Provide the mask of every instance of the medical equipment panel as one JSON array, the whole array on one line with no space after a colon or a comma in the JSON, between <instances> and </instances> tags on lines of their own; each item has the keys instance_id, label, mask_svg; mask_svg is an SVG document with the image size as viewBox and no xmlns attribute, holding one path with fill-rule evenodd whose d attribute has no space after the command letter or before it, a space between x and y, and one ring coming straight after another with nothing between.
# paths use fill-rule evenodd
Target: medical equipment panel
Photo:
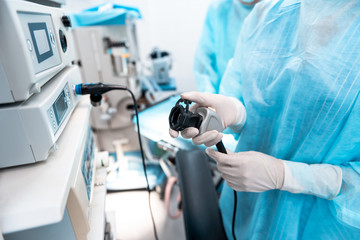
<instances>
[{"instance_id":1,"label":"medical equipment panel","mask_svg":"<svg viewBox=\"0 0 360 240\"><path fill-rule=\"evenodd\" d=\"M40 92L43 85L75 59L75 55L70 26L67 16L64 15L64 10L59 8L54 8L40 5L24 1L12 0L4 0L0 2L0 94L0 104L17 102L26 100L34 93Z\"/></svg>"},{"instance_id":2,"label":"medical equipment panel","mask_svg":"<svg viewBox=\"0 0 360 240\"><path fill-rule=\"evenodd\" d=\"M67 202L67 209L69 213L76 237L76 239L87 239L86 236L90 229L89 222L90 224L90 212L92 195L92 191L94 186L95 164L93 164L95 160L95 147L93 138L93 134L88 122L87 123L87 131L84 132L81 149L82 154L79 157L78 163L74 169L74 175Z\"/></svg>"},{"instance_id":3,"label":"medical equipment panel","mask_svg":"<svg viewBox=\"0 0 360 240\"><path fill-rule=\"evenodd\" d=\"M55 40L54 32L56 32L52 26L52 20L50 14L36 14L24 12L18 12L18 17L20 21L28 46L28 50L33 49L30 52L32 60L32 64L36 74L52 67L60 64L61 62L58 49Z\"/></svg>"},{"instance_id":4,"label":"medical equipment panel","mask_svg":"<svg viewBox=\"0 0 360 240\"><path fill-rule=\"evenodd\" d=\"M56 133L60 126L60 125L68 113L68 109L71 108L72 103L69 96L70 96L70 89L67 83L64 88L56 100L51 107L47 111L49 119L52 125L53 132Z\"/></svg>"},{"instance_id":5,"label":"medical equipment panel","mask_svg":"<svg viewBox=\"0 0 360 240\"><path fill-rule=\"evenodd\" d=\"M82 162L82 166L81 168L86 187L88 199L90 200L92 187L93 173L94 166L95 148L95 144L93 134L91 128L89 127L83 155Z\"/></svg>"},{"instance_id":6,"label":"medical equipment panel","mask_svg":"<svg viewBox=\"0 0 360 240\"><path fill-rule=\"evenodd\" d=\"M81 82L81 75L78 66L68 66L51 81L44 85L41 94L34 95L26 101L22 103L17 103L0 106L0 124L1 128L0 141L0 151L2 154L0 162L0 168L32 163L47 159L50 152L57 149L56 142L63 130L69 118L79 99L71 90L72 86Z\"/></svg>"}]
</instances>

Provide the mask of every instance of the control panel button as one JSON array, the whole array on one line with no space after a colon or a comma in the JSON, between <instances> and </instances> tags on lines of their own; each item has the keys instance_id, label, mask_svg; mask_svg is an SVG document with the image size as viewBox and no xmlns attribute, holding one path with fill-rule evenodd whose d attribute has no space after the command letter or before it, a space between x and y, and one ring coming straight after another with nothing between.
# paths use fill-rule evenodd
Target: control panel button
<instances>
[{"instance_id":1,"label":"control panel button","mask_svg":"<svg viewBox=\"0 0 360 240\"><path fill-rule=\"evenodd\" d=\"M65 16L62 16L61 20L64 26L67 27L71 27L71 22L69 16L63 15Z\"/></svg>"},{"instance_id":2,"label":"control panel button","mask_svg":"<svg viewBox=\"0 0 360 240\"><path fill-rule=\"evenodd\" d=\"M30 52L33 50L31 41L28 39L26 40L28 49Z\"/></svg>"},{"instance_id":3,"label":"control panel button","mask_svg":"<svg viewBox=\"0 0 360 240\"><path fill-rule=\"evenodd\" d=\"M50 40L54 47L55 47L55 37L51 30L49 30L50 34Z\"/></svg>"}]
</instances>

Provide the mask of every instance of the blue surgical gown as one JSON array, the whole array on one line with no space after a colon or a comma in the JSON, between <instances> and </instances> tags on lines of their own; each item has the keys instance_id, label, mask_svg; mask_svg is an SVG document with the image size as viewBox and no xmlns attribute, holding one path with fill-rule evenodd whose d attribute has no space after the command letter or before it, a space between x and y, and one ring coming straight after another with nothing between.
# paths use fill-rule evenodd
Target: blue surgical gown
<instances>
[{"instance_id":1,"label":"blue surgical gown","mask_svg":"<svg viewBox=\"0 0 360 240\"><path fill-rule=\"evenodd\" d=\"M233 57L238 37L240 31L244 20L251 10L252 8L242 5L239 0L214 0L211 4L208 10L199 44L196 51L194 61L194 73L198 91L215 93L219 92L220 81L223 75L229 60Z\"/></svg>"},{"instance_id":2,"label":"blue surgical gown","mask_svg":"<svg viewBox=\"0 0 360 240\"><path fill-rule=\"evenodd\" d=\"M285 191L273 190L260 193L237 192L236 239L360 239L360 99L358 99L360 88L360 0L344 0L340 1L328 0L280 0L278 1L264 1L256 5L244 23L234 58L228 67L222 80L221 93L236 97L244 103L247 111L247 122L240 134L236 136L238 140L237 151L259 151L281 159L312 164L332 164L341 167L343 176L341 191L333 200L326 200L312 195L294 194ZM225 184L220 199L220 206L227 237L232 240L233 190ZM312 178L309 173L296 174L298 178Z\"/></svg>"}]
</instances>

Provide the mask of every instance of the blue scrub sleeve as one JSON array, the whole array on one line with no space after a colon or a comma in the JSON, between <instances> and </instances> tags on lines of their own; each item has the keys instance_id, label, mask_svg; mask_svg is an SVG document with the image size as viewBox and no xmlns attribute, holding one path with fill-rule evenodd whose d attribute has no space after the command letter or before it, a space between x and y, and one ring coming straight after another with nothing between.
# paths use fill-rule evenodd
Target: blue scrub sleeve
<instances>
[{"instance_id":1,"label":"blue scrub sleeve","mask_svg":"<svg viewBox=\"0 0 360 240\"><path fill-rule=\"evenodd\" d=\"M339 194L333 201L333 205L334 207L332 213L342 222L349 225L360 229L360 203L359 199L360 185L360 162L351 162L348 164L340 166L342 170L343 175L342 182L342 186Z\"/></svg>"},{"instance_id":2,"label":"blue scrub sleeve","mask_svg":"<svg viewBox=\"0 0 360 240\"><path fill-rule=\"evenodd\" d=\"M217 67L217 61L215 49L215 32L213 27L214 25L213 20L214 22L216 18L215 13L215 8L214 10L211 5L208 10L202 33L198 47L195 54L194 65L194 72L198 91L203 92L218 93L218 89L220 80Z\"/></svg>"}]
</instances>

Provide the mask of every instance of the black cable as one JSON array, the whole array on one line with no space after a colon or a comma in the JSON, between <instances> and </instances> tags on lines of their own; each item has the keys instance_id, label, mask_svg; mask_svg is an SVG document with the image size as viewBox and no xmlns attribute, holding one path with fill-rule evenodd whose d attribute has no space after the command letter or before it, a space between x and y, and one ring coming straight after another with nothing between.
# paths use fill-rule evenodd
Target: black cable
<instances>
[{"instance_id":1,"label":"black cable","mask_svg":"<svg viewBox=\"0 0 360 240\"><path fill-rule=\"evenodd\" d=\"M218 152L220 152L226 154L227 154L226 148L225 147L222 141L221 141L216 144L216 145Z\"/></svg>"},{"instance_id":2,"label":"black cable","mask_svg":"<svg viewBox=\"0 0 360 240\"><path fill-rule=\"evenodd\" d=\"M233 239L236 240L235 229L235 223L237 207L237 194L235 190L233 190L234 196L234 203L232 223L232 231ZM226 154L227 154L226 148L225 147L222 141L221 141L217 143L216 146L219 152Z\"/></svg>"},{"instance_id":3,"label":"black cable","mask_svg":"<svg viewBox=\"0 0 360 240\"><path fill-rule=\"evenodd\" d=\"M140 148L142 160L143 168L147 186L148 196L148 200L149 208L153 226L154 235L156 240L158 240L158 237L155 223L152 210L150 196L151 195L146 168L145 160L142 143L140 131L139 120L138 111L137 102L133 93L131 90L126 88L126 89L131 95L134 105L136 118L137 130Z\"/></svg>"},{"instance_id":4,"label":"black cable","mask_svg":"<svg viewBox=\"0 0 360 240\"><path fill-rule=\"evenodd\" d=\"M233 190L234 196L234 208L233 212L232 227L232 233L234 240L236 240L235 229L235 221L236 217L237 205L237 194L235 190Z\"/></svg>"},{"instance_id":5,"label":"black cable","mask_svg":"<svg viewBox=\"0 0 360 240\"><path fill-rule=\"evenodd\" d=\"M116 90L124 90L128 91L131 95L134 105L136 118L138 138L140 147L143 168L147 186L149 208L152 221L155 239L158 240L157 232L151 206L151 195L146 168L144 153L142 143L139 123L138 108L136 99L132 91L125 86L113 84L109 84L100 82L96 83L80 84L74 85L74 90L75 94L80 95L90 94L90 98L92 106L96 106L100 105L101 99L103 94L109 91Z\"/></svg>"}]
</instances>

